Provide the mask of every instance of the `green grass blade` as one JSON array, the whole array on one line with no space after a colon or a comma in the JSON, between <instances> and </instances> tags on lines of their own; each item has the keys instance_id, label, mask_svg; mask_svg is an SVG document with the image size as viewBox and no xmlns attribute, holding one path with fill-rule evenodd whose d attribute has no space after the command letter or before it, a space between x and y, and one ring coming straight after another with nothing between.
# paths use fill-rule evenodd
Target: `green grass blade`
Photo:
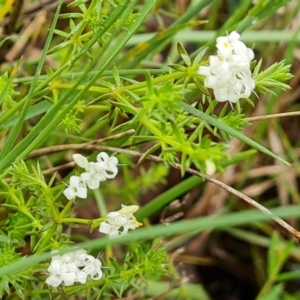
<instances>
[{"instance_id":1,"label":"green grass blade","mask_svg":"<svg viewBox=\"0 0 300 300\"><path fill-rule=\"evenodd\" d=\"M197 176L193 176L176 185L165 192L160 194L160 195L153 199L145 205L135 214L138 219L142 219L146 218L154 213L158 211L163 207L168 204L175 199L184 194L194 187L204 181L203 180L203 179Z\"/></svg>"},{"instance_id":2,"label":"green grass blade","mask_svg":"<svg viewBox=\"0 0 300 300\"><path fill-rule=\"evenodd\" d=\"M270 216L263 213L257 210L251 210L212 217L212 216L176 222L167 225L158 225L147 228L140 228L140 229L123 236L111 240L107 237L102 238L77 244L76 247L70 248L66 248L62 253L68 252L71 249L79 249L79 248L100 250L109 245L124 244L132 242L139 242L143 240L147 240L158 237L165 237L177 234L189 233L194 231L201 232L205 230L213 230L254 223L254 222L270 220ZM22 270L30 268L38 263L50 258L51 252L37 254L27 257L25 257L9 265L0 268L0 276L22 271ZM271 210L272 213L281 218L298 217L300 216L300 206L280 207Z\"/></svg>"},{"instance_id":3,"label":"green grass blade","mask_svg":"<svg viewBox=\"0 0 300 300\"><path fill-rule=\"evenodd\" d=\"M25 116L25 119L23 120L27 120L37 116L48 111L51 107L53 105L49 102L47 101L43 101L31 106L28 110ZM0 130L9 127L14 126L18 121L20 117L20 115L16 115L8 119L4 124L0 125Z\"/></svg>"}]
</instances>

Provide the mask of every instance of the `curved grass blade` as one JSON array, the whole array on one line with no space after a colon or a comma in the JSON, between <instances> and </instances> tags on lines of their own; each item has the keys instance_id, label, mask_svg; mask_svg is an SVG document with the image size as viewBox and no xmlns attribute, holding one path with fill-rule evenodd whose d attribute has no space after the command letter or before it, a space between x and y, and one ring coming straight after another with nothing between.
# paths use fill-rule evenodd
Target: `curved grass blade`
<instances>
[{"instance_id":1,"label":"curved grass blade","mask_svg":"<svg viewBox=\"0 0 300 300\"><path fill-rule=\"evenodd\" d=\"M270 216L263 213L257 210L247 210L249 211L236 212L224 215L211 216L187 220L172 223L167 226L163 224L142 228L123 236L111 240L107 237L97 239L77 244L77 246L65 248L59 251L62 254L73 250L82 248L87 249L93 249L97 250L102 249L109 245L124 244L152 239L158 237L165 237L177 234L188 234L192 232L198 233L207 230L214 230L227 228L241 225L250 224L260 221L270 221ZM24 257L17 261L9 265L6 265L0 268L0 277L5 275L23 271L51 257L51 252L46 252L44 253L35 254L28 257ZM300 217L300 212L299 205L287 207L278 207L271 210L273 214L281 218L285 219L289 217Z\"/></svg>"}]
</instances>

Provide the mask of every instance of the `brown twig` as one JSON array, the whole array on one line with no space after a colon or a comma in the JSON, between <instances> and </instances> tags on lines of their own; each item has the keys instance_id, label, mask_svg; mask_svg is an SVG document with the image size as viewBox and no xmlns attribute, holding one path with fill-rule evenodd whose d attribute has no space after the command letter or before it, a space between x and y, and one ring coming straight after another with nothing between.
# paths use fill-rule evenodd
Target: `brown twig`
<instances>
[{"instance_id":1,"label":"brown twig","mask_svg":"<svg viewBox=\"0 0 300 300\"><path fill-rule=\"evenodd\" d=\"M186 172L200 177L224 189L230 193L240 198L245 201L252 206L256 208L265 214L269 215L272 219L289 232L296 238L299 243L300 240L300 232L298 231L283 220L275 215L269 210L265 207L246 195L233 188L222 182L210 176L203 174L198 171L191 168L187 168ZM91 149L101 151L109 151L128 155L138 157L140 157L144 154L139 152L130 150L112 147L108 146L96 145L90 143L85 143L85 149ZM149 155L145 158L160 163L165 163L165 161L161 158L153 155ZM177 169L181 170L181 164L174 163L170 165ZM66 150L61 147L61 150L57 150L59 151ZM79 146L76 150L81 149ZM52 147L50 147L44 149L48 149ZM67 149L73 149L72 147Z\"/></svg>"},{"instance_id":2,"label":"brown twig","mask_svg":"<svg viewBox=\"0 0 300 300\"><path fill-rule=\"evenodd\" d=\"M300 111L295 111L297 112L291 112L283 113L273 114L258 116L253 117L245 118L245 120L250 122L263 120L267 119L276 118L287 117L296 116L300 115Z\"/></svg>"},{"instance_id":3,"label":"brown twig","mask_svg":"<svg viewBox=\"0 0 300 300\"><path fill-rule=\"evenodd\" d=\"M93 141L80 144L66 144L53 146L39 149L32 152L27 158L28 159L45 155L52 153L57 152L68 150L75 150L90 149L94 149L96 148L92 145L99 144L100 144L107 141L112 140L118 139L125 136L134 134L135 130L134 129L130 129L130 130L108 137Z\"/></svg>"}]
</instances>

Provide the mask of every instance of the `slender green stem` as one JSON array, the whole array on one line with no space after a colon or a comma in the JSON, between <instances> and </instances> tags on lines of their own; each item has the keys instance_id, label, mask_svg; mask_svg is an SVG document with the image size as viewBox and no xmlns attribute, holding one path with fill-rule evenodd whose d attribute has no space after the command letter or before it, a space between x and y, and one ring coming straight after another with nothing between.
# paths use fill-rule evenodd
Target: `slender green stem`
<instances>
[{"instance_id":1,"label":"slender green stem","mask_svg":"<svg viewBox=\"0 0 300 300\"><path fill-rule=\"evenodd\" d=\"M159 75L170 72L169 71L169 69L165 68L161 68L163 69L126 69L118 70L119 75L122 76L133 76L144 75L148 73L152 75ZM83 77L84 73L82 72L67 72L69 73L65 73L61 74L60 78L63 79L74 79ZM13 83L17 83L15 84L30 82L33 80L33 76L24 76L26 77L17 78L13 79ZM103 76L113 76L113 71L111 70L107 70L103 72ZM86 74L87 77L91 77L95 76L98 72L99 71L91 71ZM45 81L50 76L46 75L40 75L39 78L40 81ZM18 105L18 109L19 108L23 106L18 103L15 105ZM48 81L49 82L52 80Z\"/></svg>"},{"instance_id":2,"label":"slender green stem","mask_svg":"<svg viewBox=\"0 0 300 300\"><path fill-rule=\"evenodd\" d=\"M40 229L43 227L40 221L35 218L31 213L26 206L20 206L19 209L19 211L28 217L32 220L32 226L37 228Z\"/></svg>"},{"instance_id":3,"label":"slender green stem","mask_svg":"<svg viewBox=\"0 0 300 300\"><path fill-rule=\"evenodd\" d=\"M173 80L176 79L181 79L187 76L187 73L185 72L176 72L169 74L160 76L153 79L152 82L153 84L157 84L164 83L167 81ZM120 92L121 92L125 90L132 91L147 87L147 83L145 80L144 82L136 83L137 84L132 84L129 86L122 87L117 90Z\"/></svg>"},{"instance_id":4,"label":"slender green stem","mask_svg":"<svg viewBox=\"0 0 300 300\"><path fill-rule=\"evenodd\" d=\"M56 81L53 85L53 88L57 89L70 90L74 88L74 85L72 84L57 82ZM107 94L111 93L111 90L107 88L92 86L89 88L89 92L94 92L102 94ZM77 87L76 85L76 90L82 90L86 89L86 86L84 85L78 85Z\"/></svg>"},{"instance_id":5,"label":"slender green stem","mask_svg":"<svg viewBox=\"0 0 300 300\"><path fill-rule=\"evenodd\" d=\"M61 223L74 224L80 224L91 225L93 221L92 220L77 218L61 218L60 221Z\"/></svg>"},{"instance_id":6,"label":"slender green stem","mask_svg":"<svg viewBox=\"0 0 300 300\"><path fill-rule=\"evenodd\" d=\"M41 253L44 249L49 243L49 241L53 238L55 233L57 229L58 224L56 223L55 223L45 232L44 233L42 238L39 242L35 251L37 253Z\"/></svg>"},{"instance_id":7,"label":"slender green stem","mask_svg":"<svg viewBox=\"0 0 300 300\"><path fill-rule=\"evenodd\" d=\"M60 223L62 218L68 213L74 203L72 200L69 200L63 209L60 213L58 217L58 220L56 220Z\"/></svg>"}]
</instances>

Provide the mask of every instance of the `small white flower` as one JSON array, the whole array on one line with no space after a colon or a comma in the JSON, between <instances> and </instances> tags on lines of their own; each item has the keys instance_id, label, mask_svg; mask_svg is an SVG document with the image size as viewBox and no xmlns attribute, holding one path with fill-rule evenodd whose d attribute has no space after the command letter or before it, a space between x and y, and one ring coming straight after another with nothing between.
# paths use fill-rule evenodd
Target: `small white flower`
<instances>
[{"instance_id":1,"label":"small white flower","mask_svg":"<svg viewBox=\"0 0 300 300\"><path fill-rule=\"evenodd\" d=\"M49 268L48 267L49 276L46 280L47 284L54 287L57 287L61 284L68 286L75 285L73 284L77 283L85 284L89 275L93 280L98 280L102 278L103 274L101 267L102 266L100 260L93 257L93 256L86 254L86 252L83 248L79 250L74 251L61 255L63 256L57 255L53 256Z\"/></svg>"},{"instance_id":2,"label":"small white flower","mask_svg":"<svg viewBox=\"0 0 300 300\"><path fill-rule=\"evenodd\" d=\"M97 170L96 165L97 164L93 162L89 162L89 171L87 172L83 172L80 176L82 180L88 188L92 189L98 189L101 181L105 181L106 179L105 172L102 170Z\"/></svg>"},{"instance_id":3,"label":"small white flower","mask_svg":"<svg viewBox=\"0 0 300 300\"><path fill-rule=\"evenodd\" d=\"M246 47L246 46L243 42L239 40L240 36L236 31L232 31L228 36L222 37L218 37L216 41L216 46L218 50L218 56L219 56L225 59L231 59L233 55L234 56L237 55L241 57L245 56L245 58L249 63L254 57L254 53L252 49Z\"/></svg>"},{"instance_id":4,"label":"small white flower","mask_svg":"<svg viewBox=\"0 0 300 300\"><path fill-rule=\"evenodd\" d=\"M122 205L122 207L119 211L113 212L108 213L106 216L106 220L101 223L100 226L99 231L103 233L108 234L111 239L122 235L127 234L129 229L134 230L139 227L142 226L142 223L139 223L133 215L133 213L137 211L139 207L136 205L132 205L128 206Z\"/></svg>"},{"instance_id":5,"label":"small white flower","mask_svg":"<svg viewBox=\"0 0 300 300\"><path fill-rule=\"evenodd\" d=\"M73 154L73 159L78 166L85 169L85 172L81 173L80 176L72 176L70 180L70 185L64 192L65 195L69 200L75 198L75 196L82 198L86 198L87 194L87 188L94 190L99 188L101 181L105 181L107 179L115 178L118 172L117 163L118 165L118 159L115 157L109 157L107 153L103 152L100 152L97 157L97 162L89 162L86 157L85 157L80 154Z\"/></svg>"},{"instance_id":6,"label":"small white flower","mask_svg":"<svg viewBox=\"0 0 300 300\"><path fill-rule=\"evenodd\" d=\"M227 36L217 38L217 42L216 46L218 50L218 56L209 56L209 66L200 66L198 70L198 74L205 76L204 85L209 88L213 89L216 100L221 102L225 101L229 101L233 103L237 102L240 98L249 98L255 86L255 83L251 75L250 66L251 60L255 57L252 49L246 47L244 43L239 40L240 36L237 32L234 31Z\"/></svg>"},{"instance_id":7,"label":"small white flower","mask_svg":"<svg viewBox=\"0 0 300 300\"><path fill-rule=\"evenodd\" d=\"M98 280L102 278L103 274L101 267L102 265L99 259L97 259L92 256L88 255L85 260L86 262L85 266L83 269L84 272L88 275L90 275L93 280Z\"/></svg>"},{"instance_id":8,"label":"small white flower","mask_svg":"<svg viewBox=\"0 0 300 300\"><path fill-rule=\"evenodd\" d=\"M128 221L126 217L122 215L118 212L111 212L106 215L106 221L102 222L100 225L99 231L106 234L109 234L109 238L114 238L120 235L126 234L128 232L124 230L120 231L121 228L126 225Z\"/></svg>"},{"instance_id":9,"label":"small white flower","mask_svg":"<svg viewBox=\"0 0 300 300\"><path fill-rule=\"evenodd\" d=\"M118 172L117 163L118 165L118 160L115 156L109 157L107 153L103 152L100 152L97 156L97 163L95 163L96 170L99 172L104 171L105 176L110 179L115 178Z\"/></svg>"},{"instance_id":10,"label":"small white flower","mask_svg":"<svg viewBox=\"0 0 300 300\"><path fill-rule=\"evenodd\" d=\"M82 181L81 177L75 176L71 176L70 179L70 184L63 192L63 193L66 197L69 200L74 199L76 196L80 198L86 198L87 196L87 189L85 185Z\"/></svg>"}]
</instances>

